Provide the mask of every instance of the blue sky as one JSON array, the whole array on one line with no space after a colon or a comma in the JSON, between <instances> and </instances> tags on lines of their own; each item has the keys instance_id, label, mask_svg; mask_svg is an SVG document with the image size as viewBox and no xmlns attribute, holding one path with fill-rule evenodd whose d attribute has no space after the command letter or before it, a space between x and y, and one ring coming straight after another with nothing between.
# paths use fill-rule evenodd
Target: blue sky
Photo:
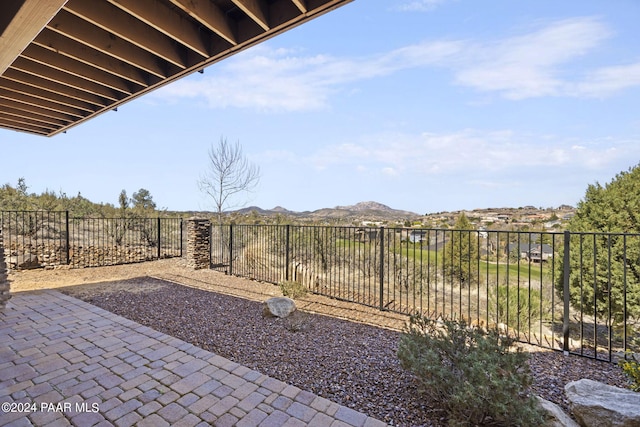
<instances>
[{"instance_id":1,"label":"blue sky","mask_svg":"<svg viewBox=\"0 0 640 427\"><path fill-rule=\"evenodd\" d=\"M636 0L521 0L357 0L233 57L136 100L49 139L0 129L0 183L14 184L23 176L33 193L50 190L82 195L94 201L117 204L119 192L148 189L159 207L174 210L213 210L213 205L198 188L197 180L207 167L207 149L222 138L240 142L247 157L262 169L258 189L235 203L271 208L278 206L300 211L373 200L396 208L422 213L475 208L574 205L583 197L588 184L609 182L616 174L640 163L640 2Z\"/></svg>"}]
</instances>

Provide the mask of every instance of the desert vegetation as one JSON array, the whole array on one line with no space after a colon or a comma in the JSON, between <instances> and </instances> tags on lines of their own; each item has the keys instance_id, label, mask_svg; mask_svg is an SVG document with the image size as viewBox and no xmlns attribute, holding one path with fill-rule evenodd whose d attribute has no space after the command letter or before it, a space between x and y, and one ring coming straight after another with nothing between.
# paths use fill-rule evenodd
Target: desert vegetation
<instances>
[{"instance_id":1,"label":"desert vegetation","mask_svg":"<svg viewBox=\"0 0 640 427\"><path fill-rule=\"evenodd\" d=\"M464 320L457 321L449 320L439 321L419 315L411 317L399 343L398 356L404 368L414 373L420 386L418 391L429 402L434 402L447 412L449 426L498 425L538 426L543 424L543 415L529 389L532 381L527 363L528 355L514 345L514 340L504 335L497 328L485 329L468 325Z\"/></svg>"},{"instance_id":2,"label":"desert vegetation","mask_svg":"<svg viewBox=\"0 0 640 427\"><path fill-rule=\"evenodd\" d=\"M74 267L90 267L143 261L181 255L181 219L157 210L155 202L147 189L139 189L130 198L124 189L119 193L119 206L92 203L80 195L70 198L63 193L57 194L47 191L41 194L29 193L25 180L21 178L16 187L6 184L0 188L0 227L3 231L7 260L12 268L52 267L62 265Z\"/></svg>"}]
</instances>

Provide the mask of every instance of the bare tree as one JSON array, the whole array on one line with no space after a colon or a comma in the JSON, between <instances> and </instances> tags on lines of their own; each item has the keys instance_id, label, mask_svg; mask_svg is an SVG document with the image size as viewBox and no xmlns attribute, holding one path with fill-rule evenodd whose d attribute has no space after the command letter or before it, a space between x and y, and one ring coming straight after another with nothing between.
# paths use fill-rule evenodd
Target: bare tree
<instances>
[{"instance_id":1,"label":"bare tree","mask_svg":"<svg viewBox=\"0 0 640 427\"><path fill-rule=\"evenodd\" d=\"M258 166L249 162L244 155L239 142L232 144L228 143L226 139L221 137L219 143L211 146L208 152L209 162L207 169L198 182L200 190L212 198L216 208L218 217L218 224L222 223L222 212L230 207L231 199L237 194L250 191L258 184L260 177L260 170Z\"/></svg>"}]
</instances>

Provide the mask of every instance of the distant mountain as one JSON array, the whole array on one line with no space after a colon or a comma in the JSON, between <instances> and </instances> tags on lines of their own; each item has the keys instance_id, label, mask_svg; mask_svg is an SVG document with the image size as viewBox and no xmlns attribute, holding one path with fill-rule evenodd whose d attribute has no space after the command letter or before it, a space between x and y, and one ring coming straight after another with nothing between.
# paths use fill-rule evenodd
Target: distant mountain
<instances>
[{"instance_id":1,"label":"distant mountain","mask_svg":"<svg viewBox=\"0 0 640 427\"><path fill-rule=\"evenodd\" d=\"M277 206L272 209L271 208L271 212L279 213L284 214L294 214L297 212L294 212L280 206Z\"/></svg>"},{"instance_id":2,"label":"distant mountain","mask_svg":"<svg viewBox=\"0 0 640 427\"><path fill-rule=\"evenodd\" d=\"M395 210L386 205L373 201L368 201L366 202L360 202L354 205L346 206L336 206L335 209L339 209L353 211L368 211L372 210L387 211L393 211Z\"/></svg>"},{"instance_id":3,"label":"distant mountain","mask_svg":"<svg viewBox=\"0 0 640 427\"><path fill-rule=\"evenodd\" d=\"M283 213L280 211L270 210L266 210L261 208L257 206L251 206L243 208L230 212L241 214L248 214L252 212L255 212L261 215L274 215L278 213Z\"/></svg>"},{"instance_id":4,"label":"distant mountain","mask_svg":"<svg viewBox=\"0 0 640 427\"><path fill-rule=\"evenodd\" d=\"M401 220L421 217L422 215L412 212L394 209L386 205L373 201L361 202L354 205L344 206L337 206L334 208L324 208L313 211L297 212L288 210L280 206L267 210L254 206L233 211L240 214L247 214L254 212L260 215L270 216L279 214L283 215L287 215L299 218L324 219L334 219L350 220L355 219L376 221L374 220Z\"/></svg>"}]
</instances>

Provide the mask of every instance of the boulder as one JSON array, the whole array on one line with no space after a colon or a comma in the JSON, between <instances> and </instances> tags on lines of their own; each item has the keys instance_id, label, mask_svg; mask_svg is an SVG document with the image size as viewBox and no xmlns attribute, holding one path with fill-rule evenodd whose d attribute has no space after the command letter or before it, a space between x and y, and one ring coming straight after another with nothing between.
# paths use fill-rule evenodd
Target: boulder
<instances>
[{"instance_id":1,"label":"boulder","mask_svg":"<svg viewBox=\"0 0 640 427\"><path fill-rule=\"evenodd\" d=\"M608 385L588 379L583 379L568 383L565 387L565 393L570 405L571 411L580 424L587 427L622 426L629 427L640 426L640 393L625 389Z\"/></svg>"},{"instance_id":2,"label":"boulder","mask_svg":"<svg viewBox=\"0 0 640 427\"><path fill-rule=\"evenodd\" d=\"M550 401L544 399L538 396L536 396L540 406L543 410L545 414L545 420L544 427L579 427L579 425L564 412L561 407L554 403Z\"/></svg>"},{"instance_id":3,"label":"boulder","mask_svg":"<svg viewBox=\"0 0 640 427\"><path fill-rule=\"evenodd\" d=\"M264 302L264 311L265 315L269 315L281 318L284 318L288 316L296 310L295 302L291 299L286 297L273 297Z\"/></svg>"},{"instance_id":4,"label":"boulder","mask_svg":"<svg viewBox=\"0 0 640 427\"><path fill-rule=\"evenodd\" d=\"M32 254L26 254L22 255L14 256L8 258L7 260L11 268L16 269L33 269L41 267L37 256Z\"/></svg>"}]
</instances>

